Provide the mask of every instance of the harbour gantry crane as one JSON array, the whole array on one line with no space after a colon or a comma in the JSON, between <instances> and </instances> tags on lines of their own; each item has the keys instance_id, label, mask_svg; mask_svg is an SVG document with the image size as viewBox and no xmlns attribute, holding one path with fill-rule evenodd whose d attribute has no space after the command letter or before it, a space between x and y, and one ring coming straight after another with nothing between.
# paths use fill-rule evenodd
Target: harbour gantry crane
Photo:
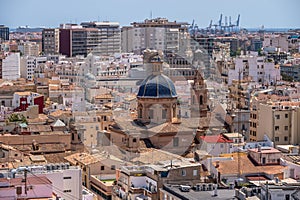
<instances>
[{"instance_id":1,"label":"harbour gantry crane","mask_svg":"<svg viewBox=\"0 0 300 200\"><path fill-rule=\"evenodd\" d=\"M236 23L236 31L239 30L240 20L240 14L238 14L238 17Z\"/></svg>"}]
</instances>

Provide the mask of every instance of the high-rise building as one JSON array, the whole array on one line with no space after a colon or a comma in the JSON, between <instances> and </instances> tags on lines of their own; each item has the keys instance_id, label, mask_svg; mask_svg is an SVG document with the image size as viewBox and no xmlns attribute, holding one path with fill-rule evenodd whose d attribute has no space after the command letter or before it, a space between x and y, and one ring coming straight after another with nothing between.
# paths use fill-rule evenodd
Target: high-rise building
<instances>
[{"instance_id":1,"label":"high-rise building","mask_svg":"<svg viewBox=\"0 0 300 200\"><path fill-rule=\"evenodd\" d=\"M120 53L121 51L121 31L120 26L118 22L111 22L106 21L102 22L85 22L81 23L82 26L86 28L97 28L99 31L99 41L98 39L99 44L97 47L97 52L98 52L102 55L112 55L115 53Z\"/></svg>"},{"instance_id":2,"label":"high-rise building","mask_svg":"<svg viewBox=\"0 0 300 200\"><path fill-rule=\"evenodd\" d=\"M164 18L157 18L149 20L147 19L142 22L134 22L130 24L133 26L123 27L122 30L122 52L141 52L145 49L150 48L148 49L164 50L174 52L178 52L182 46L186 45L184 39L189 38L188 27L188 23L182 22L171 22Z\"/></svg>"},{"instance_id":3,"label":"high-rise building","mask_svg":"<svg viewBox=\"0 0 300 200\"><path fill-rule=\"evenodd\" d=\"M19 78L20 78L20 53L15 53L9 52L11 53L6 54L2 60L2 67L1 72L2 76L0 78L2 79L11 80L15 80Z\"/></svg>"},{"instance_id":4,"label":"high-rise building","mask_svg":"<svg viewBox=\"0 0 300 200\"><path fill-rule=\"evenodd\" d=\"M70 57L71 56L81 55L86 56L90 53L98 55L111 55L115 53L121 53L121 47L120 32L119 23L115 22L86 22L79 26L77 25L67 25L61 26L59 44L60 48L59 52Z\"/></svg>"},{"instance_id":5,"label":"high-rise building","mask_svg":"<svg viewBox=\"0 0 300 200\"><path fill-rule=\"evenodd\" d=\"M44 53L44 54L48 54L52 55L55 54L59 54L59 29L55 28L51 28L47 29L43 29L42 36L42 49Z\"/></svg>"},{"instance_id":6,"label":"high-rise building","mask_svg":"<svg viewBox=\"0 0 300 200\"><path fill-rule=\"evenodd\" d=\"M3 40L9 40L9 28L3 25L0 25L0 41Z\"/></svg>"},{"instance_id":7,"label":"high-rise building","mask_svg":"<svg viewBox=\"0 0 300 200\"><path fill-rule=\"evenodd\" d=\"M59 34L59 53L60 53L69 57L80 55L86 56L90 53L97 54L101 54L100 47L100 31L96 28L83 28L82 26L74 25L65 25L60 27Z\"/></svg>"},{"instance_id":8,"label":"high-rise building","mask_svg":"<svg viewBox=\"0 0 300 200\"><path fill-rule=\"evenodd\" d=\"M38 44L35 42L27 42L29 41L25 42L23 46L24 46L24 56L38 56L39 54L39 44Z\"/></svg>"}]
</instances>

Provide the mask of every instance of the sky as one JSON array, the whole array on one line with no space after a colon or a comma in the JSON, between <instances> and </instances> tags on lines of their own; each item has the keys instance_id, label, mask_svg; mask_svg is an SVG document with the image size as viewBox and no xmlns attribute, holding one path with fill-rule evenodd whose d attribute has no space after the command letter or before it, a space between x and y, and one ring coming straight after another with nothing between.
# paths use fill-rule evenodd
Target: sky
<instances>
[{"instance_id":1,"label":"sky","mask_svg":"<svg viewBox=\"0 0 300 200\"><path fill-rule=\"evenodd\" d=\"M19 26L42 27L57 27L62 23L80 23L84 21L114 21L119 22L123 26L128 25L132 22L137 21L142 21L147 18L149 19L152 12L152 18L161 17L165 17L172 21L176 21L192 23L193 19L199 27L207 27L212 19L216 24L222 12L224 21L224 16L231 16L232 22L236 22L238 14L241 14L240 23L241 28L258 28L263 25L267 28L300 28L300 0L76 0L0 0L0 24L3 24L11 28L15 28Z\"/></svg>"}]
</instances>

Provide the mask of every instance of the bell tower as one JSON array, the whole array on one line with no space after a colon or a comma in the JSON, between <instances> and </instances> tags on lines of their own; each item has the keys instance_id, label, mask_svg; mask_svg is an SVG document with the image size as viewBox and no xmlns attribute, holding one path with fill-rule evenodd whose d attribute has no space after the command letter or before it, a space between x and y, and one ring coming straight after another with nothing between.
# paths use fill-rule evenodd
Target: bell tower
<instances>
[{"instance_id":1,"label":"bell tower","mask_svg":"<svg viewBox=\"0 0 300 200\"><path fill-rule=\"evenodd\" d=\"M206 85L202 76L199 71L200 70L196 70L196 73L194 77L194 81L191 85L191 117L206 117L208 109L207 108L207 90Z\"/></svg>"}]
</instances>

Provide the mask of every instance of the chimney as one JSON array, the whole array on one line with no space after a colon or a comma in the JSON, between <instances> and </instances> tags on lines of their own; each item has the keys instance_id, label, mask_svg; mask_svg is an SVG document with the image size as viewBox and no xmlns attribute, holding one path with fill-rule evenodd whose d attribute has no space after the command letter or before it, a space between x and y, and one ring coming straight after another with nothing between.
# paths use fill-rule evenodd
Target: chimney
<instances>
[{"instance_id":1,"label":"chimney","mask_svg":"<svg viewBox=\"0 0 300 200\"><path fill-rule=\"evenodd\" d=\"M219 161L217 159L216 164L216 166L214 167L218 168L219 166Z\"/></svg>"},{"instance_id":2,"label":"chimney","mask_svg":"<svg viewBox=\"0 0 300 200\"><path fill-rule=\"evenodd\" d=\"M258 145L258 152L261 152L261 145Z\"/></svg>"}]
</instances>

